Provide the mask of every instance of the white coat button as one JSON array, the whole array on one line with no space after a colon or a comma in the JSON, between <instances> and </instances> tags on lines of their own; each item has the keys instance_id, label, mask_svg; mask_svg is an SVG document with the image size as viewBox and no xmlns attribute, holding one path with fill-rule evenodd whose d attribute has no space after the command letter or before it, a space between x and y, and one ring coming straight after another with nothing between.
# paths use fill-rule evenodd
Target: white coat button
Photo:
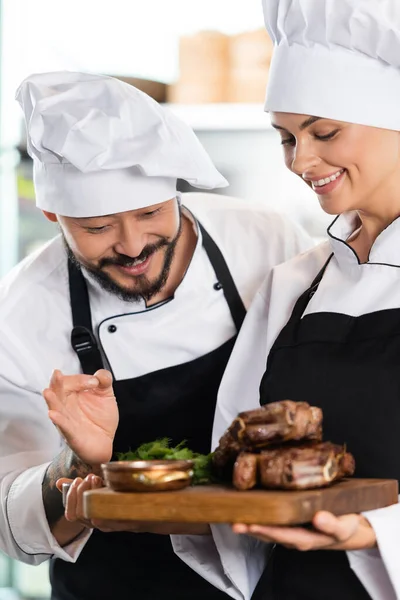
<instances>
[{"instance_id":1,"label":"white coat button","mask_svg":"<svg viewBox=\"0 0 400 600\"><path fill-rule=\"evenodd\" d=\"M115 333L117 331L117 327L114 325L109 325L108 328L108 332L111 333Z\"/></svg>"}]
</instances>

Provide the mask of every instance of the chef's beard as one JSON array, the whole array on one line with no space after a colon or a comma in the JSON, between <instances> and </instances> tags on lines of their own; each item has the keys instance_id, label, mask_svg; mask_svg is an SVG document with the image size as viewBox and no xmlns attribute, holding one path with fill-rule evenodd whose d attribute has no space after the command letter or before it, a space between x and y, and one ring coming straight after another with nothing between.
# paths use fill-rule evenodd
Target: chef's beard
<instances>
[{"instance_id":1,"label":"chef's beard","mask_svg":"<svg viewBox=\"0 0 400 600\"><path fill-rule=\"evenodd\" d=\"M180 219L179 229L175 237L171 240L164 237L154 244L149 244L145 246L139 256L134 258L120 254L114 257L107 257L101 260L98 265L94 266L86 261L80 260L75 256L68 244L63 233L63 237L65 246L68 257L75 265L88 271L104 290L115 295L123 301L132 302L137 302L143 299L148 301L162 290L167 282L177 245L182 232L182 219ZM133 284L132 290L128 287L120 285L109 275L103 270L105 266L114 265L123 266L130 265L133 260L144 260L156 252L164 249L164 262L159 276L151 280L145 275L132 276Z\"/></svg>"}]
</instances>

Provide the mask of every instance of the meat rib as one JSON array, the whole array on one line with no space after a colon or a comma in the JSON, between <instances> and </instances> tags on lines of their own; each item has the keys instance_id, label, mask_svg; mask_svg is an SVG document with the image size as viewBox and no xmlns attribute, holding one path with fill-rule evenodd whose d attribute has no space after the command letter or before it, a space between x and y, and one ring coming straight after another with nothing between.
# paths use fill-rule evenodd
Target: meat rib
<instances>
[{"instance_id":1,"label":"meat rib","mask_svg":"<svg viewBox=\"0 0 400 600\"><path fill-rule=\"evenodd\" d=\"M355 467L354 459L351 454L346 452L346 448L341 445L333 444L328 442L293 447L272 449L262 451L258 458L260 480L262 488L297 490L323 487L339 479L353 474Z\"/></svg>"}]
</instances>

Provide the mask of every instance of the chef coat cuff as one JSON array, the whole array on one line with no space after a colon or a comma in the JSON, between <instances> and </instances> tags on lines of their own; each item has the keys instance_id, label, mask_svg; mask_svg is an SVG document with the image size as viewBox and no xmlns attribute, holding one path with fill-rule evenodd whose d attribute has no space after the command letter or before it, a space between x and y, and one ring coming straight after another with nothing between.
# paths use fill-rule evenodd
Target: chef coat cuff
<instances>
[{"instance_id":1,"label":"chef coat cuff","mask_svg":"<svg viewBox=\"0 0 400 600\"><path fill-rule=\"evenodd\" d=\"M210 583L236 600L249 600L265 567L266 561L266 545L250 537L236 534L232 531L231 525L210 525L213 536L171 536L174 552L190 567Z\"/></svg>"},{"instance_id":2,"label":"chef coat cuff","mask_svg":"<svg viewBox=\"0 0 400 600\"><path fill-rule=\"evenodd\" d=\"M9 489L7 500L7 514L10 531L16 544L23 553L30 556L35 555L39 560L54 557L60 558L68 562L75 562L91 534L91 530L86 530L66 546L61 547L52 534L45 513L42 496L42 482L49 463L26 470L18 476Z\"/></svg>"},{"instance_id":3,"label":"chef coat cuff","mask_svg":"<svg viewBox=\"0 0 400 600\"><path fill-rule=\"evenodd\" d=\"M370 595L375 600L397 600L400 596L400 503L392 506L362 513L365 518L369 521L375 532L379 548L348 552L350 565Z\"/></svg>"}]
</instances>

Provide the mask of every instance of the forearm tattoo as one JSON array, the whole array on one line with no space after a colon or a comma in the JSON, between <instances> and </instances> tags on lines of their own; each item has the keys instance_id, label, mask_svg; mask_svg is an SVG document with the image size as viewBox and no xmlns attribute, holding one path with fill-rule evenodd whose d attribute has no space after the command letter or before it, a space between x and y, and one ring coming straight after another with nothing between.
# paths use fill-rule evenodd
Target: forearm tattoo
<instances>
[{"instance_id":1,"label":"forearm tattoo","mask_svg":"<svg viewBox=\"0 0 400 600\"><path fill-rule=\"evenodd\" d=\"M79 458L71 449L65 448L52 462L47 469L42 484L42 494L45 512L50 527L56 523L64 514L64 509L61 492L57 489L56 484L57 480L64 477L74 479L78 477L84 478L89 474L93 472L93 466L83 462Z\"/></svg>"}]
</instances>

